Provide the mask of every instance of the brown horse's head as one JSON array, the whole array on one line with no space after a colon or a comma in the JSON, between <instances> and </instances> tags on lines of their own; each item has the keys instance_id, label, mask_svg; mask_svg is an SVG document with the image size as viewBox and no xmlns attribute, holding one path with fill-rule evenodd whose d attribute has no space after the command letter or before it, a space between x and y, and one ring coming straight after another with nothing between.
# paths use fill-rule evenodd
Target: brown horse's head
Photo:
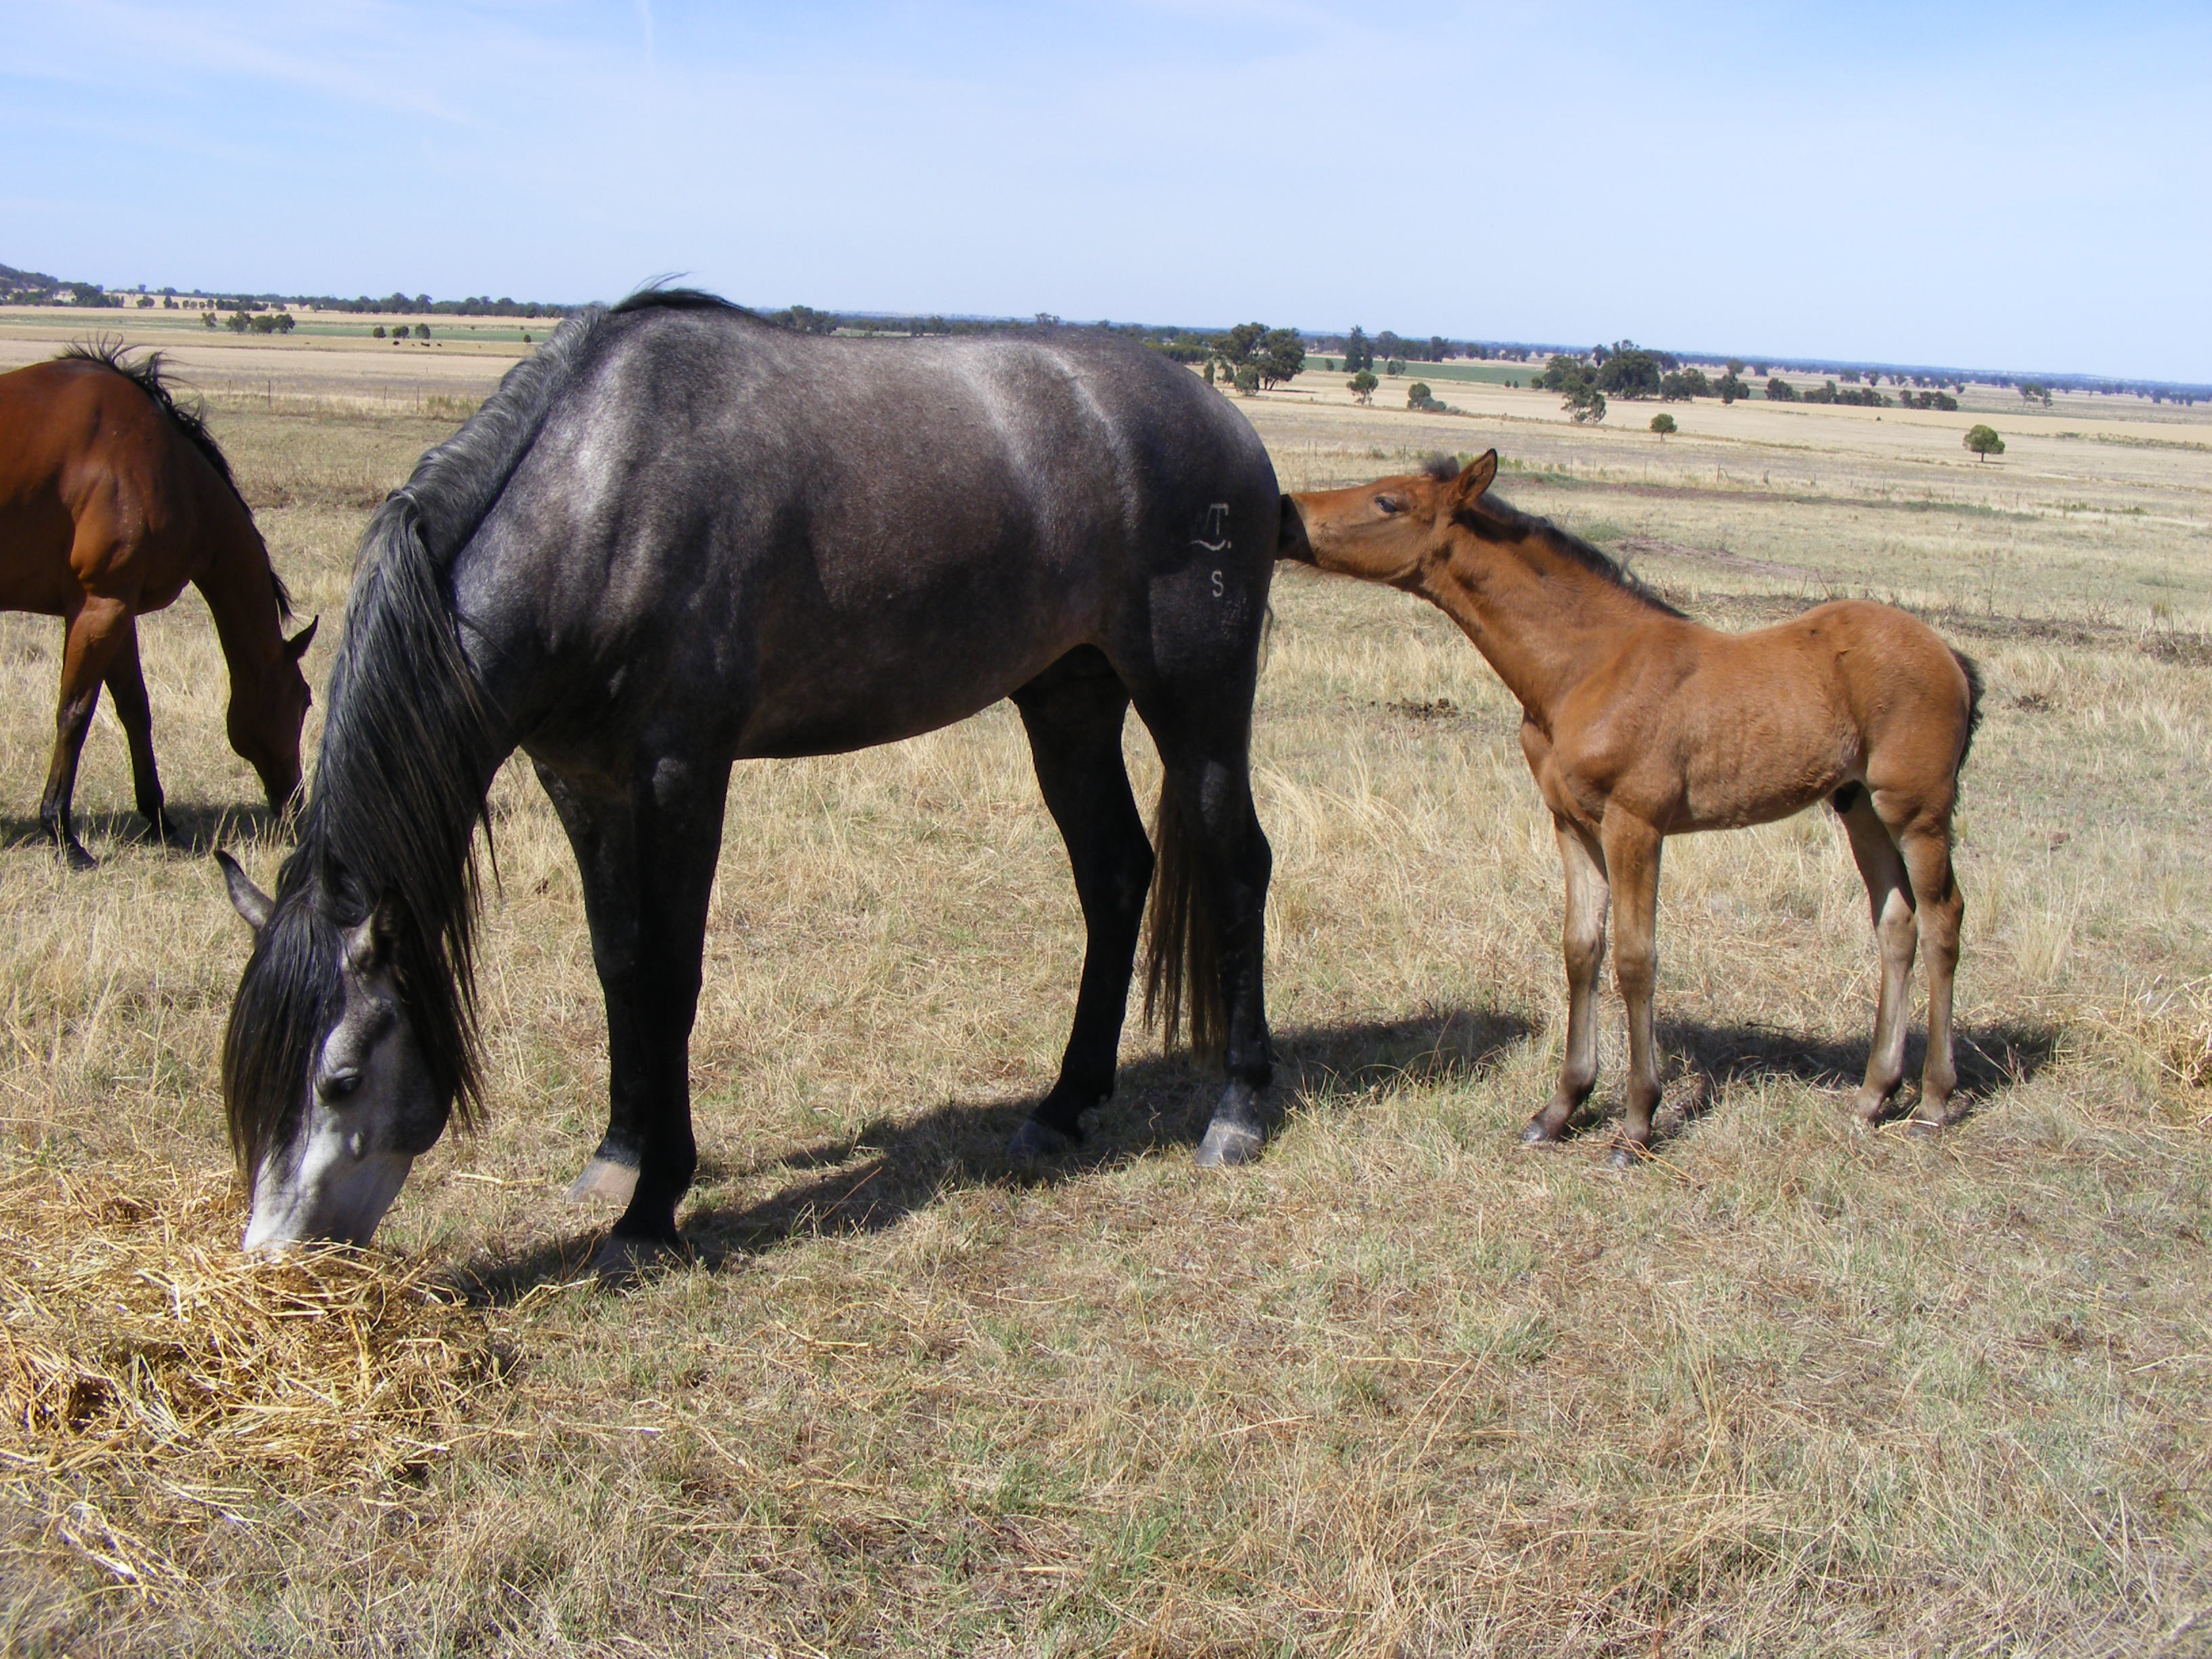
<instances>
[{"instance_id":1,"label":"brown horse's head","mask_svg":"<svg viewBox=\"0 0 2212 1659\"><path fill-rule=\"evenodd\" d=\"M288 817L296 805L301 784L300 733L313 696L300 665L319 626L318 617L296 635L281 641L275 659L257 677L235 677L226 723L232 748L253 768L262 781L271 811Z\"/></svg>"},{"instance_id":2,"label":"brown horse's head","mask_svg":"<svg viewBox=\"0 0 2212 1659\"><path fill-rule=\"evenodd\" d=\"M1495 477L1498 458L1492 449L1462 469L1440 456L1421 472L1393 477L1345 489L1285 496L1277 556L1360 578L1417 589L1427 568L1447 559L1450 529L1457 515L1472 508Z\"/></svg>"}]
</instances>

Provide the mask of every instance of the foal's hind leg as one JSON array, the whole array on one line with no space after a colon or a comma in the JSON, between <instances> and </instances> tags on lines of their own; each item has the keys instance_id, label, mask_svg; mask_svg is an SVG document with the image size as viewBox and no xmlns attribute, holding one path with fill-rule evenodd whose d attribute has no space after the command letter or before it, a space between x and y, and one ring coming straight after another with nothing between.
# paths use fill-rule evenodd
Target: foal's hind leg
<instances>
[{"instance_id":1,"label":"foal's hind leg","mask_svg":"<svg viewBox=\"0 0 2212 1659\"><path fill-rule=\"evenodd\" d=\"M1593 999L1605 952L1609 888L1601 851L1595 840L1556 815L1554 820L1565 876L1565 898L1563 947L1569 994L1568 1020L1561 1070L1553 1097L1523 1130L1522 1141L1533 1144L1556 1141L1594 1087L1597 1075L1597 1035Z\"/></svg>"},{"instance_id":2,"label":"foal's hind leg","mask_svg":"<svg viewBox=\"0 0 2212 1659\"><path fill-rule=\"evenodd\" d=\"M1835 804L1849 836L1854 858L1866 886L1881 957L1881 984L1874 1030L1863 1083L1853 1102L1852 1111L1863 1123L1875 1123L1902 1082L1910 1003L1910 979L1918 929L1905 861L1866 787L1853 783L1837 792Z\"/></svg>"},{"instance_id":3,"label":"foal's hind leg","mask_svg":"<svg viewBox=\"0 0 2212 1659\"><path fill-rule=\"evenodd\" d=\"M1611 1160L1617 1169L1632 1166L1649 1150L1653 1115L1662 1097L1654 1016L1656 969L1656 918L1663 839L1656 828L1617 810L1609 810L1602 827L1601 847L1614 898L1616 978L1626 1006L1630 1050L1621 1135Z\"/></svg>"},{"instance_id":4,"label":"foal's hind leg","mask_svg":"<svg viewBox=\"0 0 2212 1659\"><path fill-rule=\"evenodd\" d=\"M1066 842L1088 933L1074 1019L1056 1083L1012 1138L1008 1152L1018 1158L1061 1151L1081 1138L1079 1115L1110 1097L1140 924L1154 860L1127 775L1121 740L1130 696L1102 653L1085 647L1013 695L1027 730L1041 791Z\"/></svg>"},{"instance_id":5,"label":"foal's hind leg","mask_svg":"<svg viewBox=\"0 0 2212 1659\"><path fill-rule=\"evenodd\" d=\"M1921 1099L1914 1115L1913 1129L1923 1133L1942 1127L1948 1121L1950 1099L1957 1084L1953 1030L1953 997L1963 907L1950 856L1948 814L1942 818L1913 823L1898 837L1915 894L1928 985L1928 1039Z\"/></svg>"}]
</instances>

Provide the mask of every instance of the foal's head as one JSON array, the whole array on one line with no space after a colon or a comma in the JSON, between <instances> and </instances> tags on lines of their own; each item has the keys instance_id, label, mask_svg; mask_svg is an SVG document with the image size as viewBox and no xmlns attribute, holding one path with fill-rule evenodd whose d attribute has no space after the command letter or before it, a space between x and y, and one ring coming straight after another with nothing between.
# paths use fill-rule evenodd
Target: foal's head
<instances>
[{"instance_id":1,"label":"foal's head","mask_svg":"<svg viewBox=\"0 0 2212 1659\"><path fill-rule=\"evenodd\" d=\"M1495 477L1498 458L1492 449L1461 469L1440 456L1424 471L1335 490L1304 493L1286 496L1278 556L1366 580L1417 589L1429 568L1447 562L1454 524L1462 514L1470 513Z\"/></svg>"}]
</instances>

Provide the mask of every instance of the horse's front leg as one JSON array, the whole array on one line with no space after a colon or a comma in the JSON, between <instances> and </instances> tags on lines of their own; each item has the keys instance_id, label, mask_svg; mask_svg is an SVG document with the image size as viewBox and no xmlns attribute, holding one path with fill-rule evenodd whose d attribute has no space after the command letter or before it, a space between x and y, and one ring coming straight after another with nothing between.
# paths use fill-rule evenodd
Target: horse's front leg
<instances>
[{"instance_id":1,"label":"horse's front leg","mask_svg":"<svg viewBox=\"0 0 2212 1659\"><path fill-rule=\"evenodd\" d=\"M1557 1141L1594 1087L1597 1075L1597 1036L1594 1003L1596 983L1605 953L1609 887L1603 854L1597 840L1555 813L1554 819L1565 877L1565 897L1563 948L1569 995L1568 1023L1561 1070L1553 1096L1523 1131L1523 1142L1536 1144Z\"/></svg>"},{"instance_id":2,"label":"horse's front leg","mask_svg":"<svg viewBox=\"0 0 2212 1659\"><path fill-rule=\"evenodd\" d=\"M153 744L150 702L144 684L134 619L126 620L122 641L105 677L115 713L125 732L129 747L137 807L161 842L173 844L180 837L166 811L164 793L158 775Z\"/></svg>"},{"instance_id":3,"label":"horse's front leg","mask_svg":"<svg viewBox=\"0 0 2212 1659\"><path fill-rule=\"evenodd\" d=\"M729 764L665 757L642 766L629 787L596 787L539 766L538 773L568 830L582 878L595 963L605 998L610 1044L610 1108L606 1135L570 1194L627 1202L593 1265L599 1271L618 1271L659 1250L680 1247L674 1212L694 1173L696 1157L690 1113L688 1043L697 1006L708 907L720 844Z\"/></svg>"},{"instance_id":4,"label":"horse's front leg","mask_svg":"<svg viewBox=\"0 0 2212 1659\"><path fill-rule=\"evenodd\" d=\"M1615 902L1615 972L1626 1011L1630 1051L1622 1132L1611 1160L1616 1168L1632 1167L1649 1152L1653 1114L1662 1096L1653 1007L1656 971L1656 919L1662 840L1658 830L1616 809L1608 811L1601 833L1602 851Z\"/></svg>"},{"instance_id":5,"label":"horse's front leg","mask_svg":"<svg viewBox=\"0 0 2212 1659\"><path fill-rule=\"evenodd\" d=\"M40 807L40 823L71 868L90 869L96 862L74 836L70 808L82 751L104 679L131 629L131 613L121 599L89 598L67 622L57 716L57 738Z\"/></svg>"}]
</instances>

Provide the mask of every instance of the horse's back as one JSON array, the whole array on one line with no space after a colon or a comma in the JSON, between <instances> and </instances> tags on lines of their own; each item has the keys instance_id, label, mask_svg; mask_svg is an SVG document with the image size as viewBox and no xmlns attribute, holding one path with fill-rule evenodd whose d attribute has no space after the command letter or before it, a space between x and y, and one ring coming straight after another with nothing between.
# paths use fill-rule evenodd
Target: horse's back
<instances>
[{"instance_id":1,"label":"horse's back","mask_svg":"<svg viewBox=\"0 0 2212 1659\"><path fill-rule=\"evenodd\" d=\"M465 608L506 611L498 631L547 639L553 653L605 668L643 665L726 711L739 753L792 754L864 746L949 723L1007 694L1077 645L1095 644L1124 660L1178 652L1183 641L1162 619L1225 613L1255 641L1273 562L1277 494L1265 450L1242 417L1180 368L1139 349L1068 336L887 342L797 337L732 312L672 309L617 316L551 403L542 429L456 574Z\"/></svg>"}]
</instances>

